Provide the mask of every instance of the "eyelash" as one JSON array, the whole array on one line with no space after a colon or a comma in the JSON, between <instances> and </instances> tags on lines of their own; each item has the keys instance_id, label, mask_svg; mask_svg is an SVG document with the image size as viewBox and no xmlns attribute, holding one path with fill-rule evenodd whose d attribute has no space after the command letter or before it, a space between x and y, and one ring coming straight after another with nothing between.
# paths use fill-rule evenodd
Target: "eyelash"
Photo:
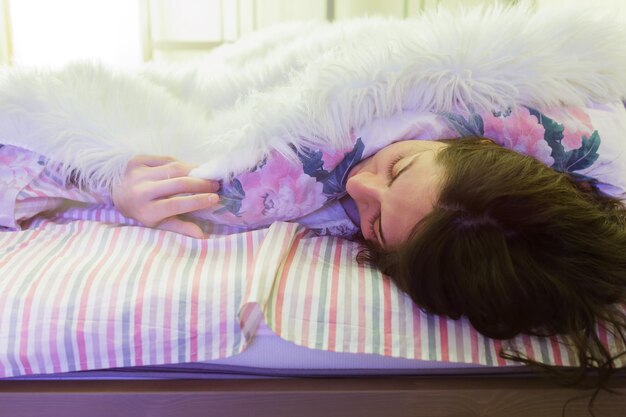
<instances>
[{"instance_id":1,"label":"eyelash","mask_svg":"<svg viewBox=\"0 0 626 417\"><path fill-rule=\"evenodd\" d=\"M400 155L392 160L387 169L387 173L389 181L389 187L394 178L393 169L398 162L404 158Z\"/></svg>"},{"instance_id":2,"label":"eyelash","mask_svg":"<svg viewBox=\"0 0 626 417\"><path fill-rule=\"evenodd\" d=\"M398 162L404 157L402 156L398 156L392 160L388 166L387 170L387 174L389 179L389 186L390 186L394 178L393 171L393 169ZM375 229L375 225L376 219L380 216L380 212L379 212L370 219L369 218L368 224L369 222L370 231L372 236L376 236Z\"/></svg>"}]
</instances>

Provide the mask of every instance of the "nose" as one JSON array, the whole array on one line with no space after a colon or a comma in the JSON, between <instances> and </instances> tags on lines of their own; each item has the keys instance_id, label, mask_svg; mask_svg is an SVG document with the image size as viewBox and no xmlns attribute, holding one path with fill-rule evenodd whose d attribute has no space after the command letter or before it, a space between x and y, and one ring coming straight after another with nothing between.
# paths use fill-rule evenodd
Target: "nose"
<instances>
[{"instance_id":1,"label":"nose","mask_svg":"<svg viewBox=\"0 0 626 417\"><path fill-rule=\"evenodd\" d=\"M369 172L361 172L349 178L346 184L346 190L353 200L360 204L364 204L368 206L380 202L382 194L386 188L385 181L377 175Z\"/></svg>"}]
</instances>

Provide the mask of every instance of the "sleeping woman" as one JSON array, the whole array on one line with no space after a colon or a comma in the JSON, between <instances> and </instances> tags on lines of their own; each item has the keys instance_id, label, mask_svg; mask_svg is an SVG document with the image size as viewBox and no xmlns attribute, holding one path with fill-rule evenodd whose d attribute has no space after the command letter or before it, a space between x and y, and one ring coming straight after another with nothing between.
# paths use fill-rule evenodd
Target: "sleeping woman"
<instances>
[{"instance_id":1,"label":"sleeping woman","mask_svg":"<svg viewBox=\"0 0 626 417\"><path fill-rule=\"evenodd\" d=\"M581 364L578 376L581 381L588 369L600 369L602 377L609 378L613 359L596 334L599 319L623 337L625 328L622 306L626 299L626 209L621 200L602 192L593 178L558 171L530 156L513 151L486 138L469 138L437 140L407 140L394 143L356 164L347 174L345 184L346 196L340 199L342 206L360 230L354 236L363 246L360 259L382 270L426 312L458 319L465 315L480 333L495 339L509 339L521 333L540 336L570 335ZM199 235L203 232L194 222L176 214L215 207L219 183L187 176L193 167L165 157L138 157L131 162L122 183L112 189L113 201L120 211L147 224L192 235ZM502 352L502 357L521 361L557 374L557 369Z\"/></svg>"},{"instance_id":2,"label":"sleeping woman","mask_svg":"<svg viewBox=\"0 0 626 417\"><path fill-rule=\"evenodd\" d=\"M596 332L596 325L607 325L626 346L626 318L621 308L626 301L626 161L623 137L626 127L624 64L623 26L581 20L560 10L549 20L523 9L495 9L490 13L469 15L449 24L451 16L443 15L444 25L430 22L362 21L313 32L264 55L268 45L220 67L218 75L194 70L168 80L168 73L127 78L97 68L73 67L60 74L21 73L0 77L0 143L31 149L60 162L61 179L74 179L83 189L109 178L103 190L90 190L111 201L121 212L145 225L202 238L207 223L220 223L249 229L267 226L275 221L295 221L321 233L355 239L363 245L359 258L383 271L426 312L458 319L465 316L482 335L505 340L522 333L541 336L569 335L580 363L577 383L592 369L599 369L602 387L616 364ZM535 365L562 376L568 375L518 355L500 352L501 357ZM487 47L473 48L466 44L472 30L490 42ZM572 61L585 70L573 77L565 63ZM592 52L570 56L589 44ZM507 32L506 42L495 42ZM220 175L213 168L222 162Z\"/></svg>"}]
</instances>

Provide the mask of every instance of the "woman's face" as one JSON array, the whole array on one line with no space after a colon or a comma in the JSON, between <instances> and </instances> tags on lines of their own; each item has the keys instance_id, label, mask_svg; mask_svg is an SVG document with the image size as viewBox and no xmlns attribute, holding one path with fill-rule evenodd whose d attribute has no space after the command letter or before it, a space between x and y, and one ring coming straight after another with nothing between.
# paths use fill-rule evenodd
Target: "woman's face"
<instances>
[{"instance_id":1,"label":"woman's face","mask_svg":"<svg viewBox=\"0 0 626 417\"><path fill-rule=\"evenodd\" d=\"M444 168L435 162L436 153L447 145L436 141L410 140L395 143L386 147L371 157L362 161L351 170L347 182L347 192L354 201L358 211L360 227L365 239L376 242L384 248L391 248L404 242L417 223L431 211L438 197L444 172Z\"/></svg>"}]
</instances>

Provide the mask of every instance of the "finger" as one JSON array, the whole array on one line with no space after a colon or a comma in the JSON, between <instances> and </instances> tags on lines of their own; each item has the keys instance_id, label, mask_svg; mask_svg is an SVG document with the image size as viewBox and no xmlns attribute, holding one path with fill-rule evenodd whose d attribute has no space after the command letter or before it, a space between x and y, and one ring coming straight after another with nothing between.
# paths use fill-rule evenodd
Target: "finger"
<instances>
[{"instance_id":1,"label":"finger","mask_svg":"<svg viewBox=\"0 0 626 417\"><path fill-rule=\"evenodd\" d=\"M207 194L197 194L185 196L179 196L153 201L153 208L159 218L166 218L199 210L209 209L216 205L219 200L219 196L216 194L211 193Z\"/></svg>"},{"instance_id":2,"label":"finger","mask_svg":"<svg viewBox=\"0 0 626 417\"><path fill-rule=\"evenodd\" d=\"M186 176L188 175L190 171L196 167L195 165L187 164L179 161L175 161L166 164L150 168L148 171L147 176L148 179L157 180L164 180Z\"/></svg>"},{"instance_id":3,"label":"finger","mask_svg":"<svg viewBox=\"0 0 626 417\"><path fill-rule=\"evenodd\" d=\"M139 164L151 167L155 167L171 163L177 161L173 158L168 156L150 155L140 155L133 158L132 161Z\"/></svg>"},{"instance_id":4,"label":"finger","mask_svg":"<svg viewBox=\"0 0 626 417\"><path fill-rule=\"evenodd\" d=\"M165 230L181 234L200 239L205 237L203 230L196 224L190 221L184 221L176 217L172 217L167 219L160 223L157 227L158 229Z\"/></svg>"},{"instance_id":5,"label":"finger","mask_svg":"<svg viewBox=\"0 0 626 417\"><path fill-rule=\"evenodd\" d=\"M150 184L150 188L146 193L146 197L151 200L182 194L214 193L219 190L220 186L219 182L190 177L180 177L171 179L159 181Z\"/></svg>"}]
</instances>

